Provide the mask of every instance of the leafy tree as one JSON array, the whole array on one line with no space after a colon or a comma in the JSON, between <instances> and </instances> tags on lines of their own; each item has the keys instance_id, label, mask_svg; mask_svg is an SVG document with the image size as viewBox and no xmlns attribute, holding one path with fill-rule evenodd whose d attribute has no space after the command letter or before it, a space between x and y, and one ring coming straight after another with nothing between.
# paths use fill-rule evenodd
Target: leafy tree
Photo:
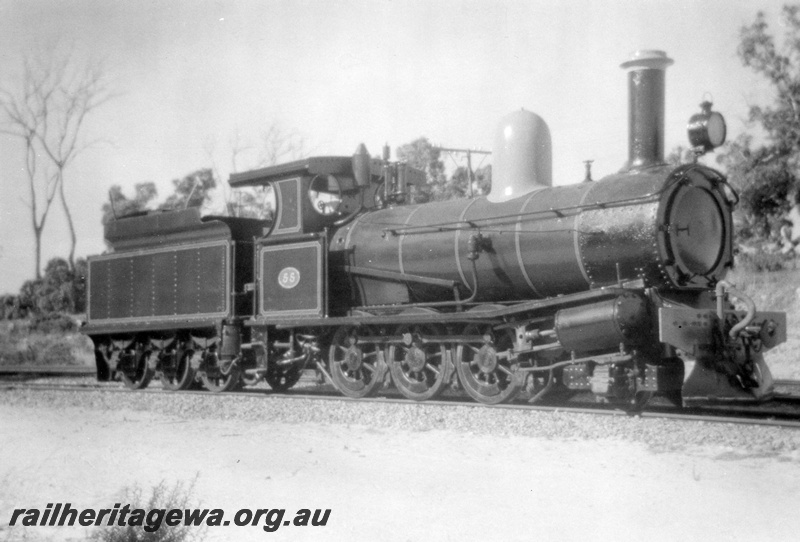
<instances>
[{"instance_id":1,"label":"leafy tree","mask_svg":"<svg viewBox=\"0 0 800 542\"><path fill-rule=\"evenodd\" d=\"M190 207L202 207L210 201L210 196L209 192L215 188L217 184L216 178L212 170L208 168L203 168L189 174L180 179L176 179L172 181L174 192L158 208L162 210L178 210Z\"/></svg>"},{"instance_id":2,"label":"leafy tree","mask_svg":"<svg viewBox=\"0 0 800 542\"><path fill-rule=\"evenodd\" d=\"M444 162L441 158L441 153L440 149L432 145L427 138L421 137L398 148L396 153L399 160L425 172L428 181L414 196L414 203L422 203L430 201L437 201L468 197L470 193L469 184L469 173L466 167L460 166L455 169L449 179L446 177ZM473 195L487 195L491 189L491 165L486 165L473 172Z\"/></svg>"},{"instance_id":3,"label":"leafy tree","mask_svg":"<svg viewBox=\"0 0 800 542\"><path fill-rule=\"evenodd\" d=\"M787 197L798 183L796 175L797 157L792 153L782 153L772 145L755 146L752 141L752 136L746 134L741 136L727 146L727 152L717 160L724 165L730 181L740 194L740 203L737 210L739 226L737 233L741 238L768 237L779 232L781 218L789 208Z\"/></svg>"},{"instance_id":4,"label":"leafy tree","mask_svg":"<svg viewBox=\"0 0 800 542\"><path fill-rule=\"evenodd\" d=\"M0 296L0 320L19 318L20 316L17 310L17 301L18 297L13 295L7 294Z\"/></svg>"},{"instance_id":5,"label":"leafy tree","mask_svg":"<svg viewBox=\"0 0 800 542\"><path fill-rule=\"evenodd\" d=\"M477 193L481 195L485 195L490 193L492 184L492 167L490 163L488 165L478 168L474 174L475 183L477 184Z\"/></svg>"},{"instance_id":6,"label":"leafy tree","mask_svg":"<svg viewBox=\"0 0 800 542\"><path fill-rule=\"evenodd\" d=\"M155 183L151 182L137 183L134 188L134 198L129 198L123 193L122 188L118 185L113 185L109 191L109 202L104 203L102 207L103 216L101 221L104 225L114 218L119 218L146 211L153 200L157 199L157 189Z\"/></svg>"},{"instance_id":7,"label":"leafy tree","mask_svg":"<svg viewBox=\"0 0 800 542\"><path fill-rule=\"evenodd\" d=\"M787 5L782 8L781 18L785 33L784 43L779 48L774 37L769 34L764 12L758 12L754 23L741 29L738 53L744 65L763 77L773 86L777 96L774 104L767 106L753 105L750 109L750 120L757 122L767 133L773 145L777 150L795 152L800 144L800 5Z\"/></svg>"},{"instance_id":8,"label":"leafy tree","mask_svg":"<svg viewBox=\"0 0 800 542\"><path fill-rule=\"evenodd\" d=\"M85 259L79 258L72 267L64 258L53 258L46 265L43 276L39 279L26 281L21 288L18 296L12 301L7 300L3 301L13 307L6 307L6 314L11 317L20 318L28 316L45 317L52 314L85 312L86 306L86 280L88 269L88 265Z\"/></svg>"},{"instance_id":9,"label":"leafy tree","mask_svg":"<svg viewBox=\"0 0 800 542\"><path fill-rule=\"evenodd\" d=\"M44 313L61 312L65 311L73 312L75 303L73 287L73 276L68 262L60 258L54 258L49 261L45 269L43 278L36 286L35 291L37 312Z\"/></svg>"},{"instance_id":10,"label":"leafy tree","mask_svg":"<svg viewBox=\"0 0 800 542\"><path fill-rule=\"evenodd\" d=\"M695 153L689 148L685 147L682 145L678 145L668 154L665 160L667 164L674 166L678 166L695 162Z\"/></svg>"},{"instance_id":11,"label":"leafy tree","mask_svg":"<svg viewBox=\"0 0 800 542\"><path fill-rule=\"evenodd\" d=\"M444 191L445 199L469 197L470 193L470 186L469 172L467 167L459 166L452 174L445 186ZM489 193L491 189L491 165L486 165L473 172L472 177L472 193L474 196L485 195Z\"/></svg>"},{"instance_id":12,"label":"leafy tree","mask_svg":"<svg viewBox=\"0 0 800 542\"><path fill-rule=\"evenodd\" d=\"M428 184L420 188L415 197L415 203L421 203L434 200L449 199L446 188L447 182L444 163L441 159L441 151L430 143L426 137L421 137L397 148L396 153L398 160L406 162L411 166L425 172Z\"/></svg>"},{"instance_id":13,"label":"leafy tree","mask_svg":"<svg viewBox=\"0 0 800 542\"><path fill-rule=\"evenodd\" d=\"M741 28L738 54L743 64L765 79L771 86L775 96L773 103L762 105L752 105L748 111L751 124L762 129L765 137L760 143L750 134L744 134L727 145L726 151L717 158L725 167L731 182L739 191L742 197L740 221L744 224L742 235L768 236L775 233L778 220L788 209L787 195L800 186L796 172L800 161L800 5L785 5L781 13L783 39L778 43L769 29L764 12L758 12L754 22Z\"/></svg>"},{"instance_id":14,"label":"leafy tree","mask_svg":"<svg viewBox=\"0 0 800 542\"><path fill-rule=\"evenodd\" d=\"M467 197L469 194L469 189L470 181L468 169L460 165L452 174L448 182L443 186L443 199L451 199Z\"/></svg>"},{"instance_id":15,"label":"leafy tree","mask_svg":"<svg viewBox=\"0 0 800 542\"><path fill-rule=\"evenodd\" d=\"M174 191L162 202L156 205L156 210L180 210L189 207L202 207L208 204L211 198L210 192L217 186L216 176L211 169L206 168L195 171L181 178L172 181ZM109 191L109 201L102 205L102 223L105 224L114 219L145 212L153 207L158 196L157 186L152 182L137 183L134 188L134 195L131 199L123 193L122 188L118 185L113 185Z\"/></svg>"},{"instance_id":16,"label":"leafy tree","mask_svg":"<svg viewBox=\"0 0 800 542\"><path fill-rule=\"evenodd\" d=\"M271 187L251 187L241 188L236 190L233 197L227 202L227 210L229 215L244 218L252 218L271 221L274 219L274 193Z\"/></svg>"},{"instance_id":17,"label":"leafy tree","mask_svg":"<svg viewBox=\"0 0 800 542\"><path fill-rule=\"evenodd\" d=\"M23 318L28 316L37 310L37 299L36 292L41 279L41 278L34 280L29 280L24 282L15 301L15 308L12 317L15 318Z\"/></svg>"}]
</instances>

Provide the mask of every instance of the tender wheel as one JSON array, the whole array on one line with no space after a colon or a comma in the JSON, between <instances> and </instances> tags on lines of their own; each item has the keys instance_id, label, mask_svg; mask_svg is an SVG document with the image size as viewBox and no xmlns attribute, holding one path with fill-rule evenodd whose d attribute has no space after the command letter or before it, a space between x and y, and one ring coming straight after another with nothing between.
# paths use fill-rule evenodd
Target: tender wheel
<instances>
[{"instance_id":1,"label":"tender wheel","mask_svg":"<svg viewBox=\"0 0 800 542\"><path fill-rule=\"evenodd\" d=\"M190 389L194 383L195 373L190 361L193 355L192 351L182 353L180 351L169 354L170 360L166 365L162 360L163 373L161 379L163 388L172 391L180 391ZM181 358L176 360L177 355Z\"/></svg>"},{"instance_id":2,"label":"tender wheel","mask_svg":"<svg viewBox=\"0 0 800 542\"><path fill-rule=\"evenodd\" d=\"M215 393L231 391L237 389L240 385L241 376L242 372L240 368L238 358L225 361L220 360L216 354L207 354L206 370L201 375L201 379L205 388Z\"/></svg>"},{"instance_id":3,"label":"tender wheel","mask_svg":"<svg viewBox=\"0 0 800 542\"><path fill-rule=\"evenodd\" d=\"M407 398L418 401L423 401L436 397L442 390L446 384L447 362L447 349L443 343L424 342L426 336L434 336L441 335L441 331L434 326L402 326L395 334L403 337L403 344L393 344L388 348L387 358L393 381L398 390Z\"/></svg>"},{"instance_id":4,"label":"tender wheel","mask_svg":"<svg viewBox=\"0 0 800 542\"><path fill-rule=\"evenodd\" d=\"M148 357L145 352L138 350L132 352L126 353L121 356L121 363L118 368L122 381L127 388L135 390L147 388L155 372L148 366Z\"/></svg>"},{"instance_id":5,"label":"tender wheel","mask_svg":"<svg viewBox=\"0 0 800 542\"><path fill-rule=\"evenodd\" d=\"M468 326L464 332L465 336L480 336L484 339L479 342L459 344L455 354L455 363L461 385L470 396L477 401L486 404L496 404L512 400L520 390L524 382L523 375L514 371L507 354L511 352L513 345L513 336L508 333L495 333L489 328L480 328L476 326Z\"/></svg>"},{"instance_id":6,"label":"tender wheel","mask_svg":"<svg viewBox=\"0 0 800 542\"><path fill-rule=\"evenodd\" d=\"M265 379L273 391L281 392L286 391L293 387L300 379L302 375L302 369L297 366L286 368L275 367L274 364L267 372L265 375Z\"/></svg>"},{"instance_id":7,"label":"tender wheel","mask_svg":"<svg viewBox=\"0 0 800 542\"><path fill-rule=\"evenodd\" d=\"M362 398L376 393L380 386L386 369L385 364L381 358L381 347L379 343L362 340L373 336L369 329L358 329L351 327L342 327L334 335L329 352L329 367L331 376L338 391L349 397L356 398Z\"/></svg>"}]
</instances>

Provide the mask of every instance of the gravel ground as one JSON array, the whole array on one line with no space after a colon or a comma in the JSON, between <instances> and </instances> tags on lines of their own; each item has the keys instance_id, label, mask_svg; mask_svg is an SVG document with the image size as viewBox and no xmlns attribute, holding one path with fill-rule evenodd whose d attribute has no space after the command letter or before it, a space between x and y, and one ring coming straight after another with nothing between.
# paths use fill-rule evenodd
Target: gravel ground
<instances>
[{"instance_id":1,"label":"gravel ground","mask_svg":"<svg viewBox=\"0 0 800 542\"><path fill-rule=\"evenodd\" d=\"M660 419L553 412L519 411L481 407L446 407L413 403L403 404L360 403L348 401L243 397L221 397L199 394L169 394L39 391L22 389L0 394L0 404L57 409L72 407L88 407L100 411L119 410L148 411L164 413L186 419L206 419L260 421L294 424L316 423L321 424L356 425L375 428L420 431L442 430L481 435L538 437L548 439L576 439L583 440L618 439L643 444L653 451L689 451L709 446L729 448L731 454L777 456L785 460L800 461L800 431L775 427L709 422L690 422Z\"/></svg>"},{"instance_id":2,"label":"gravel ground","mask_svg":"<svg viewBox=\"0 0 800 542\"><path fill-rule=\"evenodd\" d=\"M520 412L480 407L453 407L203 395L19 390L0 391L0 540L84 540L93 529L8 526L11 509L41 507L50 502L72 502L77 508L109 508L134 486L146 490L160 483L194 485L193 504L223 510L228 518L242 508L286 508L288 516L300 508L331 509L331 520L324 528L283 527L269 534L256 527L208 528L205 540L313 540L398 542L452 540L520 541L549 540L584 542L588 540L642 541L791 540L800 532L800 431L778 428L549 412Z\"/></svg>"}]
</instances>

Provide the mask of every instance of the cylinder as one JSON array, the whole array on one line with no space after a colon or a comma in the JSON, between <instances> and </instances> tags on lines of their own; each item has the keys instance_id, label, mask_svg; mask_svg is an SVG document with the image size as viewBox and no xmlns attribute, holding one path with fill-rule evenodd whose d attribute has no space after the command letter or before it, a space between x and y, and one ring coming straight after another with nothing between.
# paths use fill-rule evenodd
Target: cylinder
<instances>
[{"instance_id":1,"label":"cylinder","mask_svg":"<svg viewBox=\"0 0 800 542\"><path fill-rule=\"evenodd\" d=\"M624 170L641 168L664 163L664 127L665 105L665 69L674 62L663 51L653 50L642 50L634 53L630 59L620 66L628 71L629 107L629 158Z\"/></svg>"},{"instance_id":2,"label":"cylinder","mask_svg":"<svg viewBox=\"0 0 800 542\"><path fill-rule=\"evenodd\" d=\"M636 294L629 292L620 295L612 299L590 305L560 310L556 315L555 326L557 338L565 349L578 352L589 352L606 351L618 349L620 344L641 344L649 339L650 319L644 299Z\"/></svg>"}]
</instances>

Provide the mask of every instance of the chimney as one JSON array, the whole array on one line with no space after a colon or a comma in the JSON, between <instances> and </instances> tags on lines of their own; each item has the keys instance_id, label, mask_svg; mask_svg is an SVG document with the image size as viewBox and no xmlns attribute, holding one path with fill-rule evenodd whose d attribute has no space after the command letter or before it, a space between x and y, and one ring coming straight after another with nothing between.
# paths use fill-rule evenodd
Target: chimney
<instances>
[{"instance_id":1,"label":"chimney","mask_svg":"<svg viewBox=\"0 0 800 542\"><path fill-rule=\"evenodd\" d=\"M664 164L664 126L665 104L665 69L673 63L663 50L641 50L635 52L629 60L620 65L628 71L629 105L629 159L622 171Z\"/></svg>"}]
</instances>

